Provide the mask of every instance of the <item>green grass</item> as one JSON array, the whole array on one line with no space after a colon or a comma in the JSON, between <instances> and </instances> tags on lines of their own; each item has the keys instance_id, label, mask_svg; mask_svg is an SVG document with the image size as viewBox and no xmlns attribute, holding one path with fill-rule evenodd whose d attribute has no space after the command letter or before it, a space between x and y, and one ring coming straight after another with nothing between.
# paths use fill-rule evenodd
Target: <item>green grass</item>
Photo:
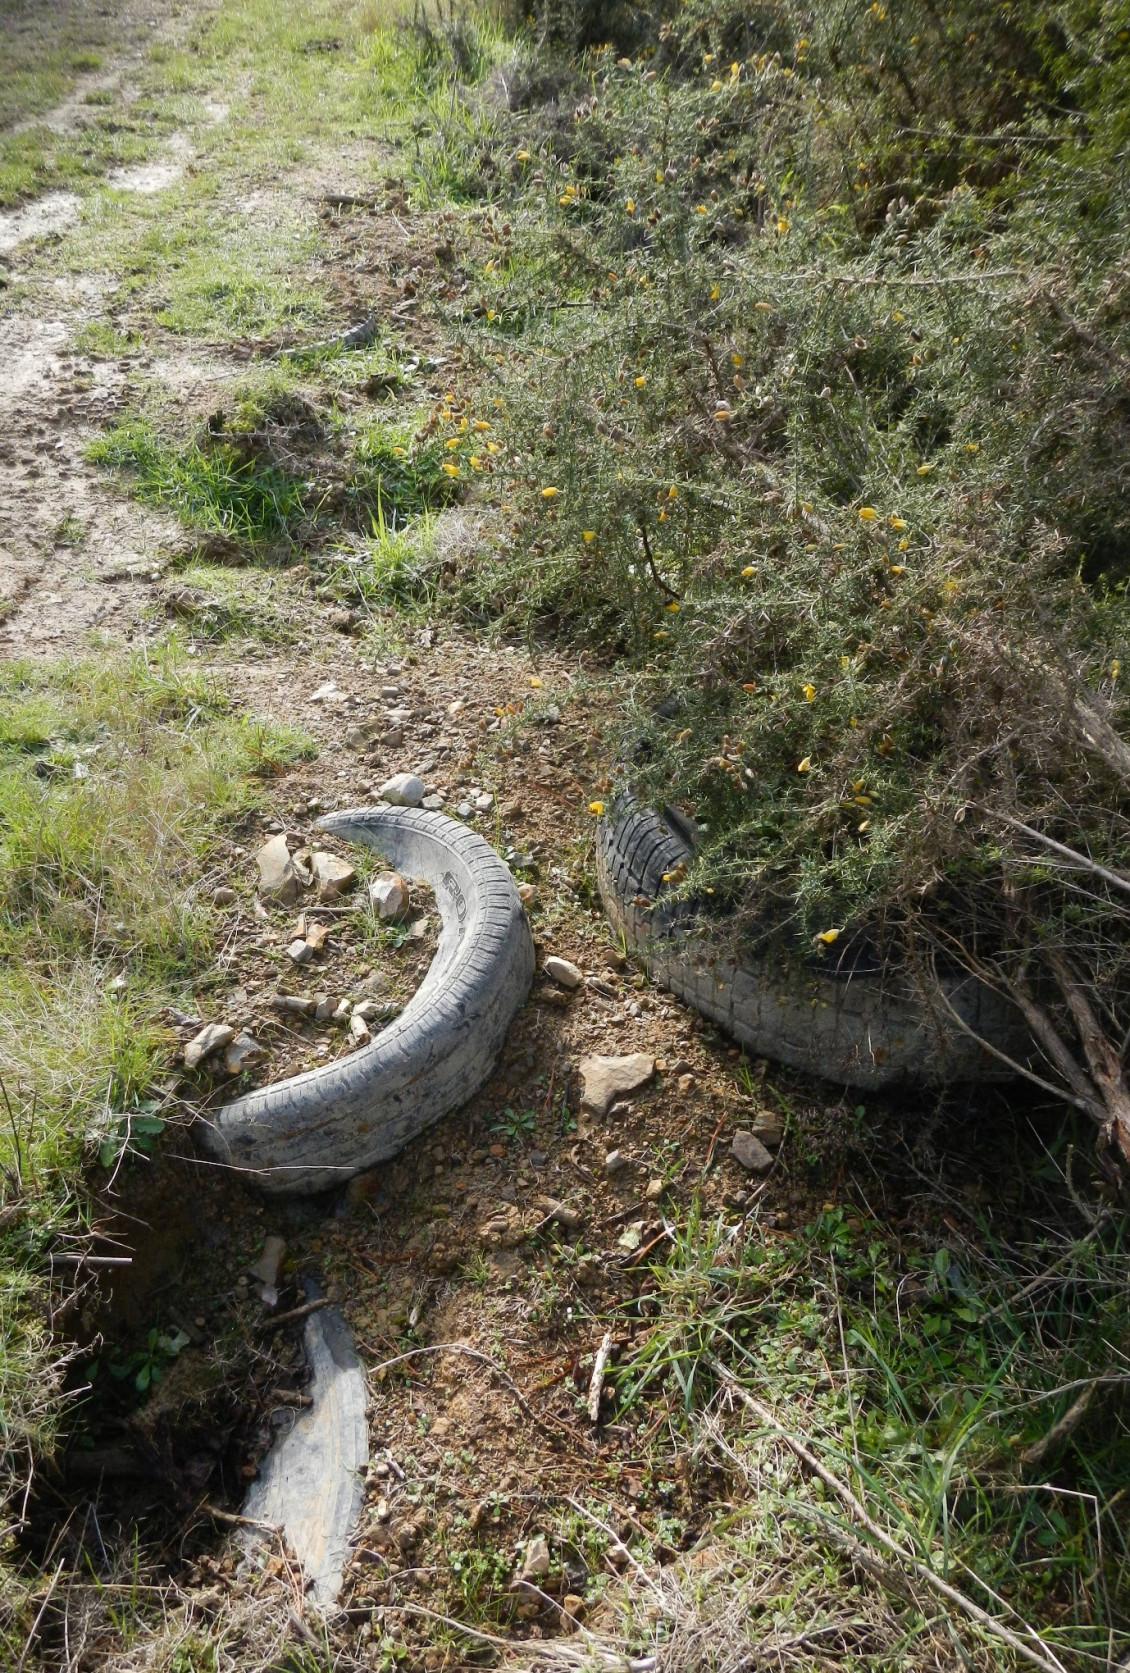
<instances>
[{"instance_id":1,"label":"green grass","mask_svg":"<svg viewBox=\"0 0 1130 1673\"><path fill-rule=\"evenodd\" d=\"M127 476L134 492L143 502L170 507L189 527L213 530L254 542L283 536L292 522L304 515L305 483L275 464L245 455L221 438L207 445L191 443L180 450L165 442L143 421L132 421L116 427L90 445L86 453L91 462Z\"/></svg>"},{"instance_id":2,"label":"green grass","mask_svg":"<svg viewBox=\"0 0 1130 1673\"><path fill-rule=\"evenodd\" d=\"M194 980L211 962L213 927L204 889L213 844L262 794L262 781L311 747L299 734L254 725L235 712L225 693L171 642L135 657L56 666L7 663L0 672L0 1187L0 1384L3 1388L3 1489L8 1492L29 1448L47 1451L59 1413L58 1346L41 1324L46 1254L57 1228L82 1225L87 1166L110 1140L114 1155L168 1059L170 1037L155 1016L166 1002L190 1003Z\"/></svg>"},{"instance_id":3,"label":"green grass","mask_svg":"<svg viewBox=\"0 0 1130 1673\"><path fill-rule=\"evenodd\" d=\"M786 1238L695 1212L677 1228L668 1258L654 1268L649 1307L654 1326L615 1374L620 1414L646 1431L663 1405L690 1441L711 1448L709 1414L731 1373L822 1459L897 1543L1002 1620L1030 1620L1069 1662L1130 1641L1124 1604L1130 1579L1130 1531L1119 1501L1128 1461L1121 1389L1101 1390L1086 1416L1038 1459L1025 1460L1130 1337L1125 1299L1127 1251L1117 1218L1079 1236L1043 1236L1024 1250L1023 1268L983 1232L951 1235L936 1248L908 1245L864 1214L829 1205L801 1235ZM740 1551L754 1531L759 1569L774 1566L777 1587L793 1556L798 1520L834 1564L859 1531L819 1486L773 1467L774 1438L763 1429L755 1438L730 1437L719 1453L757 1488L728 1536ZM1026 1295L1022 1270L1052 1273L1047 1284ZM1001 1667L985 1638L978 1653Z\"/></svg>"}]
</instances>

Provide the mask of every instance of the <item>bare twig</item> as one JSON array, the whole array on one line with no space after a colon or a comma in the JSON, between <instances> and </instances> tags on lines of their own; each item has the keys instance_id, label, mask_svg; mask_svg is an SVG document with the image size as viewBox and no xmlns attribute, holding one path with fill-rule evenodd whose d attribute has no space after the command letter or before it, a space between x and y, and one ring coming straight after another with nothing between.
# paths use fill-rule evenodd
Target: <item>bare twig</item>
<instances>
[{"instance_id":1,"label":"bare twig","mask_svg":"<svg viewBox=\"0 0 1130 1673\"><path fill-rule=\"evenodd\" d=\"M1068 1439L1084 1418L1093 1400L1097 1384L1092 1382L1057 1421L1043 1435L1020 1454L1020 1463L1030 1467L1038 1467L1064 1440Z\"/></svg>"},{"instance_id":2,"label":"bare twig","mask_svg":"<svg viewBox=\"0 0 1130 1673\"><path fill-rule=\"evenodd\" d=\"M588 1413L590 1421L595 1425L599 1420L604 1375L612 1347L612 1332L606 1332L600 1344L595 1357L588 1393Z\"/></svg>"},{"instance_id":3,"label":"bare twig","mask_svg":"<svg viewBox=\"0 0 1130 1673\"><path fill-rule=\"evenodd\" d=\"M270 1333L286 1325L304 1319L309 1315L330 1305L329 1298L321 1297L307 1302L285 1312L258 1322L258 1328L265 1333Z\"/></svg>"},{"instance_id":4,"label":"bare twig","mask_svg":"<svg viewBox=\"0 0 1130 1673\"><path fill-rule=\"evenodd\" d=\"M1130 879L1094 861L1087 856L1063 844L1008 814L979 804L973 804L978 811L1001 822L1036 841L1069 860L1078 868L1091 872L1121 890L1130 893Z\"/></svg>"}]
</instances>

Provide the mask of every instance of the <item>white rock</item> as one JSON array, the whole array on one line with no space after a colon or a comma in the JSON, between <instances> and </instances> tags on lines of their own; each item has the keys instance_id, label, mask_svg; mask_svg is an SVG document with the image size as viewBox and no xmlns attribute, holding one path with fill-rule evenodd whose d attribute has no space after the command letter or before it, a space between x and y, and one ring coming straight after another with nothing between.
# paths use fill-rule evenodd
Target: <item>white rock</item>
<instances>
[{"instance_id":1,"label":"white rock","mask_svg":"<svg viewBox=\"0 0 1130 1673\"><path fill-rule=\"evenodd\" d=\"M226 1048L235 1037L235 1029L227 1024L209 1023L186 1045L184 1052L184 1063L187 1070L195 1069L206 1059L218 1050Z\"/></svg>"},{"instance_id":2,"label":"white rock","mask_svg":"<svg viewBox=\"0 0 1130 1673\"><path fill-rule=\"evenodd\" d=\"M327 851L318 850L313 853L311 867L319 898L327 902L335 901L354 886L357 876L355 868L342 858Z\"/></svg>"},{"instance_id":3,"label":"white rock","mask_svg":"<svg viewBox=\"0 0 1130 1673\"><path fill-rule=\"evenodd\" d=\"M606 1153L604 1160L604 1168L607 1175L611 1176L623 1170L628 1164L628 1160L619 1149L613 1149Z\"/></svg>"},{"instance_id":4,"label":"white rock","mask_svg":"<svg viewBox=\"0 0 1130 1673\"><path fill-rule=\"evenodd\" d=\"M421 780L413 773L398 773L391 778L380 788L380 798L394 806L420 807L425 794L425 788Z\"/></svg>"},{"instance_id":5,"label":"white rock","mask_svg":"<svg viewBox=\"0 0 1130 1673\"><path fill-rule=\"evenodd\" d=\"M285 905L293 904L297 900L299 892L299 882L287 846L285 835L280 833L267 841L257 852L255 856L260 878L260 893Z\"/></svg>"},{"instance_id":6,"label":"white rock","mask_svg":"<svg viewBox=\"0 0 1130 1673\"><path fill-rule=\"evenodd\" d=\"M635 1090L647 1082L654 1073L655 1061L653 1056L642 1052L621 1056L592 1055L582 1059L578 1066L582 1079L582 1107L587 1111L600 1115L606 1114L615 1100L624 1094Z\"/></svg>"},{"instance_id":7,"label":"white rock","mask_svg":"<svg viewBox=\"0 0 1130 1673\"><path fill-rule=\"evenodd\" d=\"M359 1044L367 1043L371 1037L367 1022L355 1012L350 1018L349 1029L351 1038Z\"/></svg>"},{"instance_id":8,"label":"white rock","mask_svg":"<svg viewBox=\"0 0 1130 1673\"><path fill-rule=\"evenodd\" d=\"M396 872L383 872L373 879L369 886L369 896L379 918L385 922L396 922L403 918L410 905L410 893L406 881Z\"/></svg>"},{"instance_id":9,"label":"white rock","mask_svg":"<svg viewBox=\"0 0 1130 1673\"><path fill-rule=\"evenodd\" d=\"M494 807L494 798L493 794L484 791L477 794L474 798L474 806L477 811L481 813L489 812Z\"/></svg>"},{"instance_id":10,"label":"white rock","mask_svg":"<svg viewBox=\"0 0 1130 1673\"><path fill-rule=\"evenodd\" d=\"M742 1167L750 1171L761 1173L769 1170L773 1164L773 1158L762 1142L750 1132L746 1130L738 1130L734 1135L731 1147L732 1154Z\"/></svg>"},{"instance_id":11,"label":"white rock","mask_svg":"<svg viewBox=\"0 0 1130 1673\"><path fill-rule=\"evenodd\" d=\"M300 966L309 962L313 957L315 949L306 939L297 938L288 945L287 954L294 964Z\"/></svg>"},{"instance_id":12,"label":"white rock","mask_svg":"<svg viewBox=\"0 0 1130 1673\"><path fill-rule=\"evenodd\" d=\"M582 970L570 961L556 956L550 956L544 962L544 972L557 985L567 990L574 990L580 986L584 979Z\"/></svg>"},{"instance_id":13,"label":"white rock","mask_svg":"<svg viewBox=\"0 0 1130 1673\"><path fill-rule=\"evenodd\" d=\"M372 999L367 999L353 1006L351 1013L352 1017L358 1018L367 1024L383 1010L383 1002Z\"/></svg>"},{"instance_id":14,"label":"white rock","mask_svg":"<svg viewBox=\"0 0 1130 1673\"><path fill-rule=\"evenodd\" d=\"M352 1007L351 1002L347 999L342 999L333 1012L331 1020L338 1023L347 1021L351 1015Z\"/></svg>"},{"instance_id":15,"label":"white rock","mask_svg":"<svg viewBox=\"0 0 1130 1673\"><path fill-rule=\"evenodd\" d=\"M436 793L426 795L423 799L422 805L426 810L433 811L441 811L444 804L444 800L443 795Z\"/></svg>"},{"instance_id":16,"label":"white rock","mask_svg":"<svg viewBox=\"0 0 1130 1673\"><path fill-rule=\"evenodd\" d=\"M456 811L459 817L464 820L470 818L473 811L472 805L469 801L463 800L457 806Z\"/></svg>"},{"instance_id":17,"label":"white rock","mask_svg":"<svg viewBox=\"0 0 1130 1673\"><path fill-rule=\"evenodd\" d=\"M532 1580L543 1578L548 1575L550 1568L550 1554L547 1540L543 1534L536 1534L527 1544L521 1570L521 1578Z\"/></svg>"},{"instance_id":18,"label":"white rock","mask_svg":"<svg viewBox=\"0 0 1130 1673\"><path fill-rule=\"evenodd\" d=\"M233 1076L261 1061L266 1054L259 1042L249 1032L241 1031L227 1047L224 1053L224 1067L227 1074Z\"/></svg>"}]
</instances>

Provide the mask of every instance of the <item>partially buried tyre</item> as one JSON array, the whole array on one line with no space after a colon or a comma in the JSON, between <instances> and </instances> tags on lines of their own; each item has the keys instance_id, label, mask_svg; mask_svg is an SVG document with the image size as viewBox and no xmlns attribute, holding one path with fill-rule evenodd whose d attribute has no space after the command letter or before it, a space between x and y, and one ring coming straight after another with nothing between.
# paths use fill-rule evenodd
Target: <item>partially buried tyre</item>
<instances>
[{"instance_id":1,"label":"partially buried tyre","mask_svg":"<svg viewBox=\"0 0 1130 1673\"><path fill-rule=\"evenodd\" d=\"M1030 1061L1033 1044L1014 1006L975 977L959 972L939 977L942 998L880 963L864 943L856 942L829 958L791 964L770 952L736 953L665 879L691 862L694 830L673 808L660 814L623 797L597 830L597 874L605 911L629 947L643 959L652 978L755 1053L829 1081L866 1089L895 1085L1010 1079L1013 1072L979 1043L982 1039L1017 1062Z\"/></svg>"},{"instance_id":2,"label":"partially buried tyre","mask_svg":"<svg viewBox=\"0 0 1130 1673\"><path fill-rule=\"evenodd\" d=\"M252 1092L219 1109L205 1131L205 1145L220 1161L250 1174L260 1190L276 1195L311 1193L344 1182L354 1174L398 1153L414 1136L469 1099L490 1074L514 1016L529 992L534 970L534 950L526 917L509 869L482 838L443 814L383 806L328 815L319 822L321 828L380 851L387 861L406 874L423 877L433 886L442 922L438 948L423 983L399 1017L366 1046L331 1063Z\"/></svg>"}]
</instances>

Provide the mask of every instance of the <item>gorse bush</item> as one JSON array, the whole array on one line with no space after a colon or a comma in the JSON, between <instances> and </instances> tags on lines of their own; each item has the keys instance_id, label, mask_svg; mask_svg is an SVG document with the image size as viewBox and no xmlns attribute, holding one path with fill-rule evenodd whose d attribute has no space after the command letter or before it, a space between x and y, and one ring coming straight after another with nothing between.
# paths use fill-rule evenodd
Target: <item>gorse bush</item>
<instances>
[{"instance_id":1,"label":"gorse bush","mask_svg":"<svg viewBox=\"0 0 1130 1673\"><path fill-rule=\"evenodd\" d=\"M702 826L697 862L683 888L802 959L836 959L859 929L928 983L938 960L976 970L1021 1006L1047 1060L1025 1065L1130 1142L1130 1108L1117 1051L1130 1017L1119 872L1130 870L1130 836L1121 809L1130 756L1122 740L1128 567L1126 366L1130 346L1124 141L1130 7L713 5L704 0L663 13L632 12L634 56L593 37L597 11L545 14L501 76L512 97L470 103L420 142L422 190L475 175L486 248L463 318L497 389L504 454L492 464L508 524L462 577L465 603L529 630L549 623L631 661L631 772L639 793L678 804Z\"/></svg>"}]
</instances>

